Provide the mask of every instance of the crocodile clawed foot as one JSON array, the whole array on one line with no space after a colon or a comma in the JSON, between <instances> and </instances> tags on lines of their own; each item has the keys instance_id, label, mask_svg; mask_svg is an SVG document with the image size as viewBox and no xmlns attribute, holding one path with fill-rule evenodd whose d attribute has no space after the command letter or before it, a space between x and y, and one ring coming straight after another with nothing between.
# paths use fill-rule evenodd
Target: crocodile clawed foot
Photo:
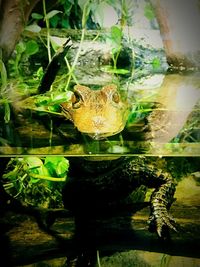
<instances>
[{"instance_id":1,"label":"crocodile clawed foot","mask_svg":"<svg viewBox=\"0 0 200 267\"><path fill-rule=\"evenodd\" d=\"M176 232L177 232L176 222L173 217L168 214L162 214L160 215L152 215L150 216L148 221L147 222L149 226L149 231L152 232L156 232L160 238L167 239L168 239L170 235L169 234L169 230L171 229Z\"/></svg>"}]
</instances>

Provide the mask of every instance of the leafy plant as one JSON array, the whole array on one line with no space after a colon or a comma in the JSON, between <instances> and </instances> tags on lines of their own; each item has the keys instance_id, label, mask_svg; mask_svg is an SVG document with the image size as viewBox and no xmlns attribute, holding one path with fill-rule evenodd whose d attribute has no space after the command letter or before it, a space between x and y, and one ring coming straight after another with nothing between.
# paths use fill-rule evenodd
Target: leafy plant
<instances>
[{"instance_id":1,"label":"leafy plant","mask_svg":"<svg viewBox=\"0 0 200 267\"><path fill-rule=\"evenodd\" d=\"M113 63L113 67L109 65L105 66L101 68L103 71L115 74L126 74L130 72L129 70L125 69L118 68L117 65L118 59L120 54L122 50L122 43L123 33L121 28L117 26L112 26L111 29L110 33L106 35L106 42L112 47L111 54Z\"/></svg>"},{"instance_id":2,"label":"leafy plant","mask_svg":"<svg viewBox=\"0 0 200 267\"><path fill-rule=\"evenodd\" d=\"M68 75L68 79L67 81L65 90L67 90L72 77L74 77L75 78L73 73L78 61L79 56L81 52L85 35L86 25L87 20L91 9L91 4L90 0L79 0L79 5L81 6L82 12L82 27L80 43L73 63L71 67L68 62L66 58L66 63L68 67L69 71Z\"/></svg>"},{"instance_id":3,"label":"leafy plant","mask_svg":"<svg viewBox=\"0 0 200 267\"><path fill-rule=\"evenodd\" d=\"M41 5L44 14L40 14L34 11L31 15L31 18L25 30L36 33L46 48L48 56L48 61L50 62L52 58L52 51L56 52L58 48L55 47L54 40L50 33L50 26L56 27L60 26L70 28L70 18L72 17L76 20L80 21L81 35L80 44L71 67L66 57L65 59L68 70L67 79L65 83L65 91L67 90L72 79L77 83L79 83L74 74L74 73L82 47L85 36L85 31L89 24L87 23L93 19L95 24L97 24L101 27L103 27L103 19L102 15L107 8L111 8L115 14L116 18L119 17L121 22L121 26L113 26L107 40L112 45L112 52L113 66L108 66L102 70L104 71L116 74L127 74L129 70L117 68L117 61L122 48L123 27L127 24L130 16L130 10L133 11L132 1L127 0L117 1L109 0L101 1L79 0L76 1L72 0L59 0L55 5L55 9L49 11L46 6L47 2L42 0ZM16 56L14 60L11 60L12 70L13 76L19 75L20 65L21 58L27 58L37 53L39 49L38 43L34 40L27 41L29 42L20 41L16 47ZM45 42L41 36L41 27L45 24L46 32L46 40ZM95 15L99 13L99 16Z\"/></svg>"},{"instance_id":4,"label":"leafy plant","mask_svg":"<svg viewBox=\"0 0 200 267\"><path fill-rule=\"evenodd\" d=\"M69 92L64 92L58 93L60 92L53 93L53 92L49 95L45 95L37 97L34 102L35 106L35 107L32 108L39 111L49 112L53 113L54 112L59 112L60 110L60 104L66 102L70 100L71 92L67 91Z\"/></svg>"},{"instance_id":5,"label":"leafy plant","mask_svg":"<svg viewBox=\"0 0 200 267\"><path fill-rule=\"evenodd\" d=\"M4 186L7 192L24 203L29 205L46 207L50 208L62 206L62 198L61 191L64 184L67 178L67 172L69 167L69 163L67 159L61 156L48 156L44 158L41 158L33 156L28 156L23 158L17 158L11 159L7 167L7 170L3 177Z\"/></svg>"},{"instance_id":6,"label":"leafy plant","mask_svg":"<svg viewBox=\"0 0 200 267\"><path fill-rule=\"evenodd\" d=\"M109 37L108 35L108 39L110 40L112 48L112 57L114 65L114 68L116 71L117 67L117 62L120 52L122 48L122 38L123 36L122 29L117 26L113 26L112 28L111 26L111 33Z\"/></svg>"},{"instance_id":7,"label":"leafy plant","mask_svg":"<svg viewBox=\"0 0 200 267\"><path fill-rule=\"evenodd\" d=\"M133 124L144 119L152 110L153 106L153 103L149 102L139 101L133 105L132 110L129 115L127 122L127 124L128 126Z\"/></svg>"},{"instance_id":8,"label":"leafy plant","mask_svg":"<svg viewBox=\"0 0 200 267\"><path fill-rule=\"evenodd\" d=\"M10 69L11 76L22 78L23 76L23 72L21 71L20 64L22 60L24 61L28 61L29 57L35 54L39 51L39 46L36 41L32 40L28 40L30 41L21 41L16 45L15 50L15 57L10 59L9 61Z\"/></svg>"},{"instance_id":9,"label":"leafy plant","mask_svg":"<svg viewBox=\"0 0 200 267\"><path fill-rule=\"evenodd\" d=\"M7 71L4 63L2 57L2 52L0 49L0 72L1 80L0 97L0 104L1 102L4 106L4 119L5 123L8 123L10 120L10 109L9 102L5 95L6 91L7 83Z\"/></svg>"},{"instance_id":10,"label":"leafy plant","mask_svg":"<svg viewBox=\"0 0 200 267\"><path fill-rule=\"evenodd\" d=\"M39 33L38 27L33 26L42 19L45 21L47 32L47 42L46 46L48 51L48 57L50 62L51 58L51 46L54 48L50 34L50 25L57 26L59 21L61 21L61 16L66 19L60 24L67 26L69 29L69 18L72 12L78 13L81 18L81 35L80 44L77 52L71 67L68 62L65 58L67 65L68 71L68 75L65 90L67 90L72 77L77 84L78 82L74 74L74 70L77 65L78 60L82 47L85 35L85 31L87 27L89 19L92 17L94 23L98 25L102 28L104 27L104 21L105 17L104 15L109 8L113 10L112 14L115 14L116 20L115 24L120 17L120 26L113 25L111 28L110 34L106 37L106 41L111 45L112 49L111 53L113 62L113 67L111 66L104 67L102 70L108 72L116 74L126 74L130 72L125 69L121 69L117 68L117 63L122 47L123 27L129 24L129 20L132 15L133 9L133 5L132 1L127 0L117 1L110 0L100 1L80 0L76 1L71 0L65 1L59 0L59 9L62 9L62 11L58 10L53 10L47 13L46 9L45 0L43 0L43 11L44 15L36 13L32 13L32 19L34 19L34 23L26 28L32 30ZM80 8L81 12L77 10Z\"/></svg>"},{"instance_id":11,"label":"leafy plant","mask_svg":"<svg viewBox=\"0 0 200 267\"><path fill-rule=\"evenodd\" d=\"M32 13L32 19L35 19L34 20L33 24L26 26L26 30L30 31L37 32L39 36L43 43L43 41L40 36L40 33L41 29L37 22L42 19L45 21L47 34L47 41L46 45L44 42L44 44L47 49L49 62L50 62L52 58L51 53L51 49L52 47L56 53L55 49L59 49L59 46L55 45L55 38L53 38L50 34L50 19L51 21L59 15L57 14L62 13L62 12L58 10L51 10L51 11L47 13L45 0L43 0L43 11L44 15L43 15L36 13ZM84 38L85 34L86 23L91 9L91 4L89 0L85 0L87 1L79 1L79 5L81 6L82 12L82 32L81 37L80 44L73 63L71 67L66 57L65 59L68 70L68 76L66 84L65 91L67 90L70 82L72 78L72 76L76 83L78 83L75 76L74 75L74 70L77 64L78 59L81 51ZM65 7L65 12L68 7L67 8L62 0L61 2ZM71 6L73 4L75 5L74 1L70 1Z\"/></svg>"},{"instance_id":12,"label":"leafy plant","mask_svg":"<svg viewBox=\"0 0 200 267\"><path fill-rule=\"evenodd\" d=\"M60 2L61 6L62 4L63 12L58 13L51 17L49 21L50 21L50 25L54 28L60 28L58 27L65 28L70 28L70 23L69 19L70 15L70 12L74 3L74 1L63 1L61 0Z\"/></svg>"},{"instance_id":13,"label":"leafy plant","mask_svg":"<svg viewBox=\"0 0 200 267\"><path fill-rule=\"evenodd\" d=\"M52 18L59 13L61 13L61 11L57 10L51 10L51 11L47 13L46 8L46 4L45 0L42 1L43 7L43 14L45 15L42 15L38 13L32 13L31 15L34 20L34 23L26 27L26 30L39 33L41 30L41 28L38 24L37 26L37 21L41 19L42 19L45 21L47 34L47 44L45 44L45 45L47 49L49 62L50 62L52 57L51 54L50 36L50 22L49 22L51 18Z\"/></svg>"}]
</instances>

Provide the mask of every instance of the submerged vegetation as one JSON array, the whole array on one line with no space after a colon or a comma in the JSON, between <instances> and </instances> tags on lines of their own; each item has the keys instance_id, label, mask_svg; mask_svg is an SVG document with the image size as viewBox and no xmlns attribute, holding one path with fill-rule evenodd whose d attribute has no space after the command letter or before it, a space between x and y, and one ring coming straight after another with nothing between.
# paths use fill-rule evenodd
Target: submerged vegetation
<instances>
[{"instance_id":1,"label":"submerged vegetation","mask_svg":"<svg viewBox=\"0 0 200 267\"><path fill-rule=\"evenodd\" d=\"M6 171L3 176L4 187L9 194L18 199L25 205L37 206L45 208L55 208L62 207L62 189L63 185L67 178L67 174L69 163L67 159L61 156L47 157L41 158L39 157L30 156L22 158L12 158L9 162L7 166Z\"/></svg>"}]
</instances>

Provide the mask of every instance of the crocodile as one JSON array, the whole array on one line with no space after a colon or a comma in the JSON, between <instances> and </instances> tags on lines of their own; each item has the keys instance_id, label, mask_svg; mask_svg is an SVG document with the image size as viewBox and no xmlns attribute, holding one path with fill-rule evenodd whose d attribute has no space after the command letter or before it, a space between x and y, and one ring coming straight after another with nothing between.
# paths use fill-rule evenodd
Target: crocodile
<instances>
[{"instance_id":1,"label":"crocodile","mask_svg":"<svg viewBox=\"0 0 200 267\"><path fill-rule=\"evenodd\" d=\"M151 165L146 161L145 157L132 156L109 159L105 158L93 157L93 160L75 158L75 160L70 160L70 168L69 177L63 191L63 200L65 208L71 210L75 215L79 216L88 210L91 214L97 209L103 210L119 203L141 185L155 189L151 195L150 202L150 216L148 221L149 229L155 231L160 238L166 235L166 229L172 229L176 231L175 221L169 213L169 209L174 200L174 196L176 185L171 174L163 171L155 165ZM93 91L88 87L81 85L75 85L70 103L61 103L61 105L65 116L72 121L79 131L95 139L100 139L122 131L125 125L127 116L126 114L127 106L122 101L115 85L111 84L104 86L101 90ZM69 48L69 40L64 46L61 53L56 54L50 63L39 87L42 92L46 90L44 81L46 81L50 73L52 82L52 73L54 68L59 66L59 61L65 50ZM55 70L54 76L57 76Z\"/></svg>"},{"instance_id":2,"label":"crocodile","mask_svg":"<svg viewBox=\"0 0 200 267\"><path fill-rule=\"evenodd\" d=\"M91 90L88 86L78 85L74 86L74 90L71 99L71 101L61 104L63 112L66 118L70 119L74 125L81 133L86 134L97 140L102 139L106 137L114 135L120 132L124 129L127 120L128 114L128 105L125 101L121 101L120 95L115 84L110 84L105 86L100 90Z\"/></svg>"}]
</instances>

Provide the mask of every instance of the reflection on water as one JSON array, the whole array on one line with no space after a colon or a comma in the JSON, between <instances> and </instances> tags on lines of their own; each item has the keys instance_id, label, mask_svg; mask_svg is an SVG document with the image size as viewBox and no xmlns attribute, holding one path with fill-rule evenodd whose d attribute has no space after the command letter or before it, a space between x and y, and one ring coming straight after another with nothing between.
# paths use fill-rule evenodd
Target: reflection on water
<instances>
[{"instance_id":1,"label":"reflection on water","mask_svg":"<svg viewBox=\"0 0 200 267\"><path fill-rule=\"evenodd\" d=\"M48 115L40 116L29 110L26 115L14 112L12 119L9 123L4 123L4 118L1 118L0 154L15 154L56 154L79 155L117 154L122 155L128 154L167 155L199 155L200 127L199 117L200 82L199 73L186 74L188 75L176 74L168 74L161 79L161 85L154 80L154 85L148 82L148 78L141 83L141 81L130 82L128 86L127 95L130 106L130 113L124 130L120 133L114 136L97 141L93 140L89 137L78 132L71 122L55 117L49 117ZM29 107L25 107L27 112Z\"/></svg>"}]
</instances>

